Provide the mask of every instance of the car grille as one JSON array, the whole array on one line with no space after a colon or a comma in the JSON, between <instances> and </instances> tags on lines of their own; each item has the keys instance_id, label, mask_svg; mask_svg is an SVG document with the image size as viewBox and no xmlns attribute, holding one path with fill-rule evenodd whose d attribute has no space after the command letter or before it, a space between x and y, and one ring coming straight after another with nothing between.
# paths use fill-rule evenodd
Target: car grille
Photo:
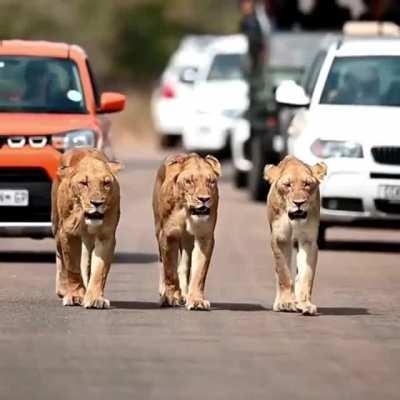
<instances>
[{"instance_id":1,"label":"car grille","mask_svg":"<svg viewBox=\"0 0 400 400\"><path fill-rule=\"evenodd\" d=\"M396 203L386 200L378 199L380 200L375 200L375 205L376 209L382 212L389 214L400 214L400 203Z\"/></svg>"},{"instance_id":2,"label":"car grille","mask_svg":"<svg viewBox=\"0 0 400 400\"><path fill-rule=\"evenodd\" d=\"M29 146L35 148L42 148L51 143L51 135L26 136L22 135L13 135L11 136L0 136L0 147L6 145L11 148L20 148L25 146Z\"/></svg>"},{"instance_id":3,"label":"car grille","mask_svg":"<svg viewBox=\"0 0 400 400\"><path fill-rule=\"evenodd\" d=\"M29 205L25 207L0 206L0 222L50 222L51 210L51 188L52 182L45 170L38 168L0 168L0 189L25 189L29 191Z\"/></svg>"},{"instance_id":4,"label":"car grille","mask_svg":"<svg viewBox=\"0 0 400 400\"><path fill-rule=\"evenodd\" d=\"M400 165L400 147L375 147L371 149L372 155L374 159L377 163L393 165Z\"/></svg>"}]
</instances>

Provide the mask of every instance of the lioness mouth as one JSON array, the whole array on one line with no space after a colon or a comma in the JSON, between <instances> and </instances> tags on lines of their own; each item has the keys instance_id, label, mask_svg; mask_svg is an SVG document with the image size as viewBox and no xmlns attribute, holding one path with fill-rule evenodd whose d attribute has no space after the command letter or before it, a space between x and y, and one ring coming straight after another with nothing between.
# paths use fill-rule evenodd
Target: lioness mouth
<instances>
[{"instance_id":1,"label":"lioness mouth","mask_svg":"<svg viewBox=\"0 0 400 400\"><path fill-rule=\"evenodd\" d=\"M190 212L192 215L205 216L210 214L210 208L206 206L203 206L195 208L194 207L190 209Z\"/></svg>"},{"instance_id":2,"label":"lioness mouth","mask_svg":"<svg viewBox=\"0 0 400 400\"><path fill-rule=\"evenodd\" d=\"M307 217L307 212L303 210L299 209L298 210L291 212L288 213L289 219L291 220L302 219L306 219Z\"/></svg>"},{"instance_id":3,"label":"lioness mouth","mask_svg":"<svg viewBox=\"0 0 400 400\"><path fill-rule=\"evenodd\" d=\"M92 212L94 213L85 212L85 218L89 220L103 220L104 216L105 215L99 212Z\"/></svg>"}]
</instances>

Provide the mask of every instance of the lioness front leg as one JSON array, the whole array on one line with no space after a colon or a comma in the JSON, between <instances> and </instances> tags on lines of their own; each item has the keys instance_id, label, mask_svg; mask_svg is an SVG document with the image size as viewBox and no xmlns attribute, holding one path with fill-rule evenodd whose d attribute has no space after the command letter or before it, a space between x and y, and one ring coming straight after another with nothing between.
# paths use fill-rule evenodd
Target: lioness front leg
<instances>
[{"instance_id":1,"label":"lioness front leg","mask_svg":"<svg viewBox=\"0 0 400 400\"><path fill-rule=\"evenodd\" d=\"M68 306L81 305L84 297L85 291L80 271L80 261L81 243L80 238L67 235L60 238L60 248L61 252L57 267L58 268L57 272L58 278L56 283L59 287L58 290L62 289L64 293L63 298L63 305Z\"/></svg>"},{"instance_id":2,"label":"lioness front leg","mask_svg":"<svg viewBox=\"0 0 400 400\"><path fill-rule=\"evenodd\" d=\"M201 237L199 238L195 238L193 251L192 254L192 259L190 275L189 289L187 298L186 307L189 310L210 310L210 302L204 298L204 293L205 283L214 246L214 238Z\"/></svg>"},{"instance_id":3,"label":"lioness front leg","mask_svg":"<svg viewBox=\"0 0 400 400\"><path fill-rule=\"evenodd\" d=\"M177 271L179 247L179 242L177 238L173 237L162 237L160 241L160 249L163 267L164 288L164 293L160 292L160 306L169 306L173 307L183 304L183 298L180 290Z\"/></svg>"},{"instance_id":4,"label":"lioness front leg","mask_svg":"<svg viewBox=\"0 0 400 400\"><path fill-rule=\"evenodd\" d=\"M306 315L315 315L317 312L317 307L311 303L311 296L317 261L318 251L317 245L315 241L304 241L299 243L299 247L297 257L297 267L298 271L295 284L295 292L297 303L297 309Z\"/></svg>"},{"instance_id":5,"label":"lioness front leg","mask_svg":"<svg viewBox=\"0 0 400 400\"><path fill-rule=\"evenodd\" d=\"M188 293L189 277L191 262L193 247L193 238L186 235L182 238L181 243L181 254L178 267L178 272L179 284L182 295L186 303Z\"/></svg>"},{"instance_id":6,"label":"lioness front leg","mask_svg":"<svg viewBox=\"0 0 400 400\"><path fill-rule=\"evenodd\" d=\"M293 312L297 311L295 300L293 293L293 285L291 277L290 268L292 245L290 241L272 239L272 250L274 257L275 266L276 284L277 284L276 297L273 306L273 311L284 311Z\"/></svg>"},{"instance_id":7,"label":"lioness front leg","mask_svg":"<svg viewBox=\"0 0 400 400\"><path fill-rule=\"evenodd\" d=\"M91 271L87 289L83 303L84 308L89 308L106 309L110 307L110 301L104 297L104 290L112 259L114 252L115 244L115 240L104 240L96 239L93 251L91 257Z\"/></svg>"}]
</instances>

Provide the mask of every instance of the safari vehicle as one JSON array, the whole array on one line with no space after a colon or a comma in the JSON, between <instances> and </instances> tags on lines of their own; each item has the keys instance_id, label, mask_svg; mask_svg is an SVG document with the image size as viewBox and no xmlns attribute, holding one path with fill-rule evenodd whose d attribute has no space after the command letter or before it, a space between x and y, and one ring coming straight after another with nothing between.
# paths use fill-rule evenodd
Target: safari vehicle
<instances>
[{"instance_id":1,"label":"safari vehicle","mask_svg":"<svg viewBox=\"0 0 400 400\"><path fill-rule=\"evenodd\" d=\"M86 53L77 45L36 41L5 40L0 42L0 236L23 236L39 238L51 236L50 204L52 182L55 177L61 153L73 147L95 147L101 150L107 141L110 122L103 114L121 111L125 104L125 95L109 92L99 96Z\"/></svg>"},{"instance_id":2,"label":"safari vehicle","mask_svg":"<svg viewBox=\"0 0 400 400\"><path fill-rule=\"evenodd\" d=\"M382 23L358 23L346 24L343 38L326 47L322 47L306 76L304 85L300 86L294 82L283 82L276 92L276 98L279 103L299 107L288 129L288 152L310 164L323 160L328 166L328 174L321 186L321 218L319 240L320 246L324 246L326 229L332 226L400 227L400 144L398 128L398 117L400 110L400 28L394 24Z\"/></svg>"},{"instance_id":3,"label":"safari vehicle","mask_svg":"<svg viewBox=\"0 0 400 400\"><path fill-rule=\"evenodd\" d=\"M250 76L250 104L246 119L239 120L234 126L231 143L234 168L234 184L239 187L247 185L252 200L265 200L267 188L263 176L263 170L266 163L277 163L286 153L286 147L285 128L288 124L293 114L293 110L283 109L276 103L274 93L281 82L288 80L300 82L305 68L313 58L323 40L330 40L330 36L325 33L287 32L278 32L271 35L267 41L267 53L263 64L256 73Z\"/></svg>"}]
</instances>

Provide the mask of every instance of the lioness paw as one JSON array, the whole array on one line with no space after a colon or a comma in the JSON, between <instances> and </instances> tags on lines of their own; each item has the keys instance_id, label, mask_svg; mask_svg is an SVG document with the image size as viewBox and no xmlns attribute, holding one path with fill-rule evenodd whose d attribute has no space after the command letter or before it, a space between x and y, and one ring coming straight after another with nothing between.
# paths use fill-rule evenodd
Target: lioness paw
<instances>
[{"instance_id":1,"label":"lioness paw","mask_svg":"<svg viewBox=\"0 0 400 400\"><path fill-rule=\"evenodd\" d=\"M63 306L79 306L82 304L83 298L82 296L66 295L65 295L62 300Z\"/></svg>"},{"instance_id":2,"label":"lioness paw","mask_svg":"<svg viewBox=\"0 0 400 400\"><path fill-rule=\"evenodd\" d=\"M304 315L316 315L317 313L317 308L314 304L310 303L298 303L297 306L297 310L303 314Z\"/></svg>"},{"instance_id":3,"label":"lioness paw","mask_svg":"<svg viewBox=\"0 0 400 400\"><path fill-rule=\"evenodd\" d=\"M297 312L297 310L296 303L293 301L275 301L273 307L273 311L278 312Z\"/></svg>"},{"instance_id":4,"label":"lioness paw","mask_svg":"<svg viewBox=\"0 0 400 400\"><path fill-rule=\"evenodd\" d=\"M189 298L186 303L186 309L189 310L206 310L206 311L210 310L211 306L209 301L204 299L191 299Z\"/></svg>"},{"instance_id":5,"label":"lioness paw","mask_svg":"<svg viewBox=\"0 0 400 400\"><path fill-rule=\"evenodd\" d=\"M86 297L85 298L83 302L83 306L88 309L90 308L95 309L109 309L110 307L110 302L108 299L101 297L90 299L92 298Z\"/></svg>"},{"instance_id":6,"label":"lioness paw","mask_svg":"<svg viewBox=\"0 0 400 400\"><path fill-rule=\"evenodd\" d=\"M185 300L180 291L178 290L171 290L167 289L163 294L160 294L160 299L159 301L160 307L174 307L181 306L185 304Z\"/></svg>"}]
</instances>

